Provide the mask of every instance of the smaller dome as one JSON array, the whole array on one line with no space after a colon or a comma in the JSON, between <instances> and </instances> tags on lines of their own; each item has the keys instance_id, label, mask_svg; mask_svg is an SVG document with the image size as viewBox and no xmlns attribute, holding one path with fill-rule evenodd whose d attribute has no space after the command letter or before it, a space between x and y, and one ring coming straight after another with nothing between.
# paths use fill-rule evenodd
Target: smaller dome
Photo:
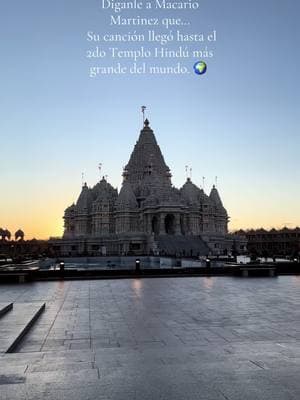
<instances>
[{"instance_id":1,"label":"smaller dome","mask_svg":"<svg viewBox=\"0 0 300 400\"><path fill-rule=\"evenodd\" d=\"M129 182L128 181L124 181L123 185L119 194L118 198L116 202L116 207L120 209L134 209L138 207L138 204L132 188Z\"/></svg>"},{"instance_id":2,"label":"smaller dome","mask_svg":"<svg viewBox=\"0 0 300 400\"><path fill-rule=\"evenodd\" d=\"M76 210L79 212L84 213L89 212L93 200L92 191L90 188L89 189L86 183L85 183L83 187L79 197L76 204Z\"/></svg>"},{"instance_id":3,"label":"smaller dome","mask_svg":"<svg viewBox=\"0 0 300 400\"><path fill-rule=\"evenodd\" d=\"M66 207L65 214L65 215L68 214L68 215L74 213L76 209L76 207L74 203L72 205L67 208Z\"/></svg>"},{"instance_id":4,"label":"smaller dome","mask_svg":"<svg viewBox=\"0 0 300 400\"><path fill-rule=\"evenodd\" d=\"M118 193L117 194L117 189L113 188L113 186L103 177L100 182L97 185L96 184L92 190L93 196L95 198L95 202L100 202L112 200L114 201L117 197Z\"/></svg>"},{"instance_id":5,"label":"smaller dome","mask_svg":"<svg viewBox=\"0 0 300 400\"><path fill-rule=\"evenodd\" d=\"M222 202L217 189L215 186L214 184L212 188L209 196L212 201L215 205L222 205Z\"/></svg>"},{"instance_id":6,"label":"smaller dome","mask_svg":"<svg viewBox=\"0 0 300 400\"><path fill-rule=\"evenodd\" d=\"M201 197L203 197L204 192L192 182L190 178L187 179L187 180L180 190L183 197L191 204L199 204L200 202Z\"/></svg>"},{"instance_id":7,"label":"smaller dome","mask_svg":"<svg viewBox=\"0 0 300 400\"><path fill-rule=\"evenodd\" d=\"M224 207L217 189L214 184L213 187L210 193L209 198L212 204L216 209L217 211L222 213L227 216L227 212L225 208Z\"/></svg>"}]
</instances>

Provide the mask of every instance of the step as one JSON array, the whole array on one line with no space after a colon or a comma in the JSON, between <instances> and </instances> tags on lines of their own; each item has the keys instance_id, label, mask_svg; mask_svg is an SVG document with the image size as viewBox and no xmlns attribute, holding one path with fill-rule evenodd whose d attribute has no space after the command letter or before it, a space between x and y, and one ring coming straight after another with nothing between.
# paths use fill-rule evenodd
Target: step
<instances>
[{"instance_id":1,"label":"step","mask_svg":"<svg viewBox=\"0 0 300 400\"><path fill-rule=\"evenodd\" d=\"M193 255L198 255L196 254L204 255L208 254L210 250L204 240L199 236L194 236L164 235L160 235L156 237L156 241L160 251L163 251L168 254L175 254L179 252L183 252L184 251L187 256L191 254L191 250L193 251Z\"/></svg>"},{"instance_id":2,"label":"step","mask_svg":"<svg viewBox=\"0 0 300 400\"><path fill-rule=\"evenodd\" d=\"M45 303L37 302L33 303L14 303L12 311L4 316L0 321L0 353L13 353L17 347L20 343L22 339L34 324L44 310L45 308Z\"/></svg>"},{"instance_id":3,"label":"step","mask_svg":"<svg viewBox=\"0 0 300 400\"><path fill-rule=\"evenodd\" d=\"M11 310L13 309L13 303L0 303L0 318L2 317Z\"/></svg>"}]
</instances>

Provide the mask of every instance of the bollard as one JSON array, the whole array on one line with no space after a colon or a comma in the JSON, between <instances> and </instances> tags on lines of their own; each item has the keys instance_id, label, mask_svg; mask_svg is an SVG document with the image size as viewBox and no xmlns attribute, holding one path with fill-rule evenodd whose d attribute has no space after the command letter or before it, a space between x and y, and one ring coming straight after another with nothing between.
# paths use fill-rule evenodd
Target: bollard
<instances>
[{"instance_id":1,"label":"bollard","mask_svg":"<svg viewBox=\"0 0 300 400\"><path fill-rule=\"evenodd\" d=\"M140 271L140 259L136 259L135 264L135 271L138 272Z\"/></svg>"}]
</instances>

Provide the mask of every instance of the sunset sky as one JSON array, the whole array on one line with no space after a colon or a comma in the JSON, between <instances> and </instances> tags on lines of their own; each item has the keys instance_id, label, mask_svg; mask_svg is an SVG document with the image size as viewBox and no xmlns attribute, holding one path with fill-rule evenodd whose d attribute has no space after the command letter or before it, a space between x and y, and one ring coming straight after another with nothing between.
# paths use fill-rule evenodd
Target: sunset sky
<instances>
[{"instance_id":1,"label":"sunset sky","mask_svg":"<svg viewBox=\"0 0 300 400\"><path fill-rule=\"evenodd\" d=\"M147 114L166 161L172 172L174 185L179 188L185 181L185 164L193 168L192 180L200 186L205 175L205 190L209 191L218 175L218 188L231 219L230 230L242 228L265 227L300 226L300 156L299 114L300 104L299 77L299 47L300 27L298 22L300 7L298 0L288 0L284 2L233 0L201 0L201 12L185 13L194 32L217 29L218 40L214 46L215 56L209 60L207 73L200 77L194 74L183 76L121 76L88 78L89 61L85 59L87 31L103 32L108 16L100 9L98 1L58 0L46 2L28 0L15 2L3 1L0 7L1 93L0 104L1 166L0 227L9 229L13 234L19 227L24 230L27 238L45 238L62 235L63 229L63 211L80 195L82 171L89 186L94 186L99 178L98 164L103 163L102 175L106 175L113 186L120 188L122 168L127 162L141 128L141 105L147 105ZM185 60L184 65L192 65L195 60Z\"/></svg>"}]
</instances>

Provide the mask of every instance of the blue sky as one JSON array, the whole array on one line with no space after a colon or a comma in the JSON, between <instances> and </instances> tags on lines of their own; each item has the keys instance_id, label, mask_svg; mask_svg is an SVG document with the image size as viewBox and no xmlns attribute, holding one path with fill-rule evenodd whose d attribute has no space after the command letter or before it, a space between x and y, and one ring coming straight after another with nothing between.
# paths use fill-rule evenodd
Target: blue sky
<instances>
[{"instance_id":1,"label":"blue sky","mask_svg":"<svg viewBox=\"0 0 300 400\"><path fill-rule=\"evenodd\" d=\"M217 174L220 193L231 217L231 229L264 226L300 225L299 200L299 102L299 1L289 0L284 2L231 0L200 1L200 10L192 13L184 12L184 16L191 21L191 32L217 30L218 40L214 46L215 56L208 63L208 72L200 77L194 74L183 76L115 76L92 79L88 77L89 61L85 60L86 31L105 32L108 17L94 0L6 1L0 4L1 64L0 85L1 89L0 106L1 163L0 178L3 194L0 200L0 226L13 230L22 227L29 237L45 237L61 234L63 210L79 195L82 171L89 185L94 185L99 177L97 166L100 161L103 165L103 172L114 186L120 187L122 168L127 162L141 128L140 105L146 105L148 116L166 160L173 173L173 183L179 187L185 182L185 164L193 167L193 181L201 186L202 176L206 176L206 189L209 190ZM192 64L194 60L186 60L186 65Z\"/></svg>"}]
</instances>

